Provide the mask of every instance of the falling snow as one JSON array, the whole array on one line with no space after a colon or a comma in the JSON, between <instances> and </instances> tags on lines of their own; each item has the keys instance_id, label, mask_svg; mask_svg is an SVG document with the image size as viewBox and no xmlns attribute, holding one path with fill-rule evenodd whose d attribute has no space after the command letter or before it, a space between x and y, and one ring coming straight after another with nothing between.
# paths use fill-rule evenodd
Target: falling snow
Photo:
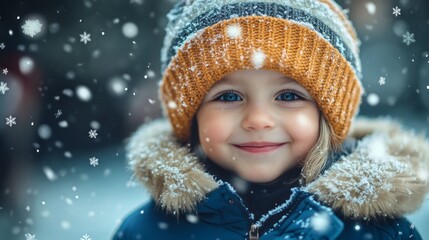
<instances>
[{"instance_id":1,"label":"falling snow","mask_svg":"<svg viewBox=\"0 0 429 240\"><path fill-rule=\"evenodd\" d=\"M392 8L393 12L392 14L395 15L396 18L398 15L401 15L401 10L400 7L399 9L397 5L395 8Z\"/></svg>"},{"instance_id":2,"label":"falling snow","mask_svg":"<svg viewBox=\"0 0 429 240\"><path fill-rule=\"evenodd\" d=\"M90 161L90 165L94 167L95 167L100 164L98 162L99 160L99 159L95 157L92 157L88 160Z\"/></svg>"},{"instance_id":3,"label":"falling snow","mask_svg":"<svg viewBox=\"0 0 429 240\"><path fill-rule=\"evenodd\" d=\"M87 86L82 85L78 85L76 89L76 94L79 100L84 101L82 102L87 102L91 100L92 98L92 94L90 90Z\"/></svg>"},{"instance_id":4,"label":"falling snow","mask_svg":"<svg viewBox=\"0 0 429 240\"><path fill-rule=\"evenodd\" d=\"M96 138L98 134L97 131L98 130L90 130L88 133L90 138Z\"/></svg>"},{"instance_id":5,"label":"falling snow","mask_svg":"<svg viewBox=\"0 0 429 240\"><path fill-rule=\"evenodd\" d=\"M90 37L92 35L85 32L82 34L80 34L80 42L83 42L85 45L92 40L91 39Z\"/></svg>"},{"instance_id":6,"label":"falling snow","mask_svg":"<svg viewBox=\"0 0 429 240\"><path fill-rule=\"evenodd\" d=\"M193 224L194 224L198 223L199 219L198 216L197 216L193 214L190 214L186 215L186 217L187 221Z\"/></svg>"},{"instance_id":7,"label":"falling snow","mask_svg":"<svg viewBox=\"0 0 429 240\"><path fill-rule=\"evenodd\" d=\"M378 104L380 100L379 101L379 96L377 94L373 93L372 93L370 94L369 94L367 98L367 102L370 106L374 106L378 105Z\"/></svg>"},{"instance_id":8,"label":"falling snow","mask_svg":"<svg viewBox=\"0 0 429 240\"><path fill-rule=\"evenodd\" d=\"M29 36L33 38L35 35L41 32L41 28L43 24L41 24L39 20L35 19L37 20L26 20L24 25L21 26L22 29L24 34Z\"/></svg>"},{"instance_id":9,"label":"falling snow","mask_svg":"<svg viewBox=\"0 0 429 240\"><path fill-rule=\"evenodd\" d=\"M256 70L262 68L265 62L266 55L265 54L262 50L257 50L253 52L251 59L252 63Z\"/></svg>"},{"instance_id":10,"label":"falling snow","mask_svg":"<svg viewBox=\"0 0 429 240\"><path fill-rule=\"evenodd\" d=\"M54 114L55 116L55 118L59 118L62 114L62 110L56 110L58 111Z\"/></svg>"},{"instance_id":11,"label":"falling snow","mask_svg":"<svg viewBox=\"0 0 429 240\"><path fill-rule=\"evenodd\" d=\"M239 38L241 36L242 30L240 25L236 24L232 24L228 26L227 25L226 32L228 37L232 39Z\"/></svg>"},{"instance_id":12,"label":"falling snow","mask_svg":"<svg viewBox=\"0 0 429 240\"><path fill-rule=\"evenodd\" d=\"M168 229L169 225L168 227L168 223L164 222L160 222L159 221L158 226L161 230L165 230Z\"/></svg>"},{"instance_id":13,"label":"falling snow","mask_svg":"<svg viewBox=\"0 0 429 240\"><path fill-rule=\"evenodd\" d=\"M9 118L6 118L6 125L9 125L7 126L12 127L12 125L16 125L16 117L12 117L10 114Z\"/></svg>"},{"instance_id":14,"label":"falling snow","mask_svg":"<svg viewBox=\"0 0 429 240\"><path fill-rule=\"evenodd\" d=\"M10 89L7 87L7 83L1 82L0 83L0 93L2 93L4 95L6 92L7 91Z\"/></svg>"},{"instance_id":15,"label":"falling snow","mask_svg":"<svg viewBox=\"0 0 429 240\"><path fill-rule=\"evenodd\" d=\"M172 109L176 109L177 108L177 104L173 101L169 101L168 104L168 108Z\"/></svg>"},{"instance_id":16,"label":"falling snow","mask_svg":"<svg viewBox=\"0 0 429 240\"><path fill-rule=\"evenodd\" d=\"M129 38L133 38L137 36L139 31L138 27L135 23L131 22L126 22L122 27L122 32L125 37Z\"/></svg>"},{"instance_id":17,"label":"falling snow","mask_svg":"<svg viewBox=\"0 0 429 240\"><path fill-rule=\"evenodd\" d=\"M416 42L416 40L414 38L414 33L410 33L407 31L403 36L402 34L403 38L403 43L404 43L408 46L412 43Z\"/></svg>"},{"instance_id":18,"label":"falling snow","mask_svg":"<svg viewBox=\"0 0 429 240\"><path fill-rule=\"evenodd\" d=\"M25 234L26 240L37 240L36 237L36 235L32 235L29 233L27 233Z\"/></svg>"},{"instance_id":19,"label":"falling snow","mask_svg":"<svg viewBox=\"0 0 429 240\"><path fill-rule=\"evenodd\" d=\"M378 82L380 86L385 85L385 80L387 80L383 77L380 77Z\"/></svg>"},{"instance_id":20,"label":"falling snow","mask_svg":"<svg viewBox=\"0 0 429 240\"><path fill-rule=\"evenodd\" d=\"M313 229L319 232L323 232L327 231L330 225L329 215L326 213L316 213L315 215L311 217L310 223Z\"/></svg>"},{"instance_id":21,"label":"falling snow","mask_svg":"<svg viewBox=\"0 0 429 240\"><path fill-rule=\"evenodd\" d=\"M139 4L137 5L142 5L143 4L143 0L130 0L131 5L133 3Z\"/></svg>"},{"instance_id":22,"label":"falling snow","mask_svg":"<svg viewBox=\"0 0 429 240\"><path fill-rule=\"evenodd\" d=\"M376 12L376 5L372 2L367 2L369 3L365 3L367 4L365 5L369 14L374 15Z\"/></svg>"},{"instance_id":23,"label":"falling snow","mask_svg":"<svg viewBox=\"0 0 429 240\"><path fill-rule=\"evenodd\" d=\"M54 171L49 167L45 166L47 167L43 167L43 171L45 175L49 181L54 181L58 178Z\"/></svg>"},{"instance_id":24,"label":"falling snow","mask_svg":"<svg viewBox=\"0 0 429 240\"><path fill-rule=\"evenodd\" d=\"M92 238L87 234L83 235L80 239L81 240L92 240Z\"/></svg>"},{"instance_id":25,"label":"falling snow","mask_svg":"<svg viewBox=\"0 0 429 240\"><path fill-rule=\"evenodd\" d=\"M59 34L57 38L65 41L61 42L60 46L68 46L63 48L62 54L73 54L73 51L78 52L80 51L79 47L84 47L82 43L86 45L89 41L90 46L96 47L97 37L95 39L92 35L93 41L91 41L91 34L87 33L80 34L84 29L80 29L79 32L67 33L69 35L66 37L59 37ZM90 237L88 234L81 235L88 230L81 229L74 223L73 219L68 218L67 213L66 209L60 208L61 214L55 213L56 209L50 209L46 212L41 212L41 216L48 217L57 215L64 219L58 219L58 228L62 228L64 230L70 229L80 231L75 235L75 239L86 240L92 240L91 236L95 238L100 238L92 233ZM78 172L78 166L75 173L72 168L54 168L54 170L49 167L45 167L39 166L39 171L43 171L46 177L45 181L54 181L58 179L61 180L66 180L65 177L72 177L72 174L81 174L81 172ZM54 93L57 95L63 95L61 97L61 101L65 99L70 98L76 96L78 100L85 102L91 101L92 95L90 89L85 86L80 86L75 90L65 89L62 94L61 94L62 88L58 88L58 93ZM43 24L37 20L26 20L24 25L21 26L23 34L32 38L41 35ZM243 57L250 58L253 65L256 69L263 68L266 63L267 59L265 53L261 50L256 49L254 52L249 54L251 56L241 56ZM53 106L49 110L48 116L51 120L53 117L58 118L63 117L68 118L73 113L72 109L67 109L63 108L64 112L64 116L61 115L63 114L62 110L57 110L60 106L64 106L57 98L58 104L52 103L48 104ZM81 191L86 190L87 186L86 185L84 190L81 185L78 192L78 187L68 184L72 181L67 181L67 184L63 189L61 184L61 193L65 188L68 193L73 195L70 198L61 196L64 202L70 205L73 203L72 199L76 201L76 207L78 207L78 201L74 199L75 195ZM4 39L4 42L0 42L0 50L5 49L5 51L0 51L0 54L11 49L17 49L24 53L33 51L30 44L23 44L20 46L14 46L15 44ZM239 24L231 24L224 29L224 33L226 38L233 39L238 39L243 37L242 29ZM322 230L329 227L329 222L325 221L330 219L323 215L315 215L309 220L311 225L315 230ZM7 93L8 95L2 98L8 98L14 95L16 91L21 90L15 86L11 80L2 80L6 82L0 82L0 93L4 95ZM103 164L98 169L94 168L99 165L99 160L95 157L91 157L92 153L90 155L84 158L83 164L87 167L93 170L98 170L105 165L108 161L104 157L98 156L103 159ZM67 151L67 145L67 141L62 142L65 139L58 138L59 145L55 145L58 149L60 155L63 154L67 158L72 158L71 152ZM126 23L123 25L124 29L124 36L131 38L136 36L138 32L136 28L132 25ZM80 73L84 71L74 69L75 66L70 66L64 73L65 77L68 70L72 74L67 76L75 76L77 77L65 78L70 80L77 79L81 76L83 80L87 77ZM403 36L403 42L408 46L417 41L414 38L414 33L407 32L406 34L402 35L405 31L398 34L398 37ZM369 105L376 106L380 100L379 96L375 94L369 94L366 99ZM0 70L2 70L2 73L0 71L0 77L2 74L7 75L9 73L9 77L15 73L15 68L9 65L5 69L6 65L4 66L0 66ZM22 239L24 234L26 240L37 240L35 235L25 232L29 230L20 229L19 235ZM41 204L33 204L35 205L27 206L23 205L19 206L19 210L25 210L34 212L38 212L37 206ZM189 214L191 215L186 215L186 220L190 223L197 224L199 220L197 215ZM97 131L100 130L98 127L84 125L88 127L99 130L90 130L88 133L90 138L97 138L98 134ZM369 2L366 6L369 13L373 15L377 13L375 4ZM394 11L391 13L395 16L386 13L391 16L386 16L393 19L401 14L401 9L397 6L391 9ZM16 117L12 117L11 114L6 120L6 125L10 127L16 124ZM123 1L128 4L142 5L145 0L128 0L130 1ZM177 106L181 102L177 100L177 104L173 101L168 102L168 107L173 109L177 108ZM63 119L58 119L58 123L60 127L64 128L69 126L68 121L59 121ZM386 76L378 79L378 83L381 87L386 84ZM169 227L168 223L161 222L157 225L161 229L168 229ZM28 121L35 121L30 125L37 129L40 125L37 119L32 119ZM20 120L20 126L15 126L14 130L18 128L18 129L23 125L25 125L26 119L18 117ZM88 62L87 60L82 58L76 63L79 67ZM61 26L61 30L57 33L65 32L66 29L62 22L57 22L58 26ZM146 98L148 102L144 102L147 104L148 103L152 105L159 102L150 98ZM426 82L426 84L422 85L425 90L425 94L429 92L429 86ZM69 119L70 127L77 126L77 122ZM154 74L152 77L150 73L154 73L155 72L151 71L146 75L145 74L145 79L150 78L154 78ZM43 46L43 42L39 42L39 53L43 52ZM100 47L97 51L101 52L101 56L107 56L107 52L103 51ZM113 24L118 24L121 20L121 25L123 20L119 18L113 20ZM415 32L418 38L420 36L418 43L413 45L423 44L419 33ZM94 211L98 213L98 209L93 209L87 216L94 216ZM102 138L108 135L107 129L102 128L103 134ZM46 91L41 88L40 91L41 94L46 94L43 96L50 96ZM89 177L93 180L93 176L82 174L82 180ZM76 131L82 133L82 135L78 134L85 139L87 137L84 135L85 129L84 127L82 131ZM392 86L392 81L395 79L390 79L389 74L388 76L389 86ZM44 235L41 231L36 232L36 233L40 239L43 234ZM423 177L427 178L428 174L427 172L421 172ZM134 41L132 47L141 46ZM50 186L53 184L58 184L65 181L58 181L48 186ZM103 27L97 28L99 29L108 30L104 25ZM49 34L53 33L55 32L50 32L50 28L52 23L49 23ZM9 32L9 35L13 35L11 30L4 29ZM85 216L86 212L83 212L78 215L81 216ZM113 19L108 19L105 21L111 23ZM94 101L94 105L98 107L98 102ZM356 230L360 230L360 226L356 225ZM77 115L72 117L76 119L81 116ZM89 163L92 166L87 166L88 162L87 161L89 156ZM376 75L374 80L373 78L373 84L377 80ZM99 33L93 31L92 34L96 34L98 36ZM41 189L40 191L41 195L45 196ZM88 77L88 81L92 81L91 77ZM94 87L94 96L96 96L95 91L96 87ZM34 143L35 146L43 143ZM92 2L89 0L84 0L84 2ZM208 142L211 140L207 137L206 140ZM411 225L410 228L414 229L414 225ZM10 87L13 91L8 92ZM82 194L81 198L84 199L84 194ZM50 44L57 45L51 41ZM100 198L101 193L97 192ZM65 13L62 9L60 13ZM130 71L130 75L133 75L132 71ZM5 208L0 207L0 211ZM144 210L139 213L144 214ZM102 85L98 84L99 87L103 87ZM98 79L99 83L101 82L101 79ZM16 72L19 73L18 67ZM75 180L74 183L79 185ZM104 35L104 31L100 34ZM109 34L113 34L113 32L109 32ZM80 37L76 37L79 33ZM70 36L70 40L66 38ZM183 105L179 105L180 109ZM42 145L40 149L44 149ZM232 159L234 160L237 158L233 157ZM2 116L7 118L7 115ZM37 220L34 216L34 220L37 221ZM187 0L188 3L192 1ZM91 32L90 28L85 30L89 30ZM18 34L22 37L24 35ZM104 37L103 41L107 39ZM397 38L396 40L398 43L399 41ZM5 44L6 43L8 48L7 49ZM0 102L2 99L0 95ZM59 55L58 57L64 57ZM29 66L27 63L25 66ZM78 108L81 105L77 105ZM69 28L72 29L77 29L75 28ZM95 51L96 49L90 50ZM88 86L93 86L88 84ZM44 205L44 202L41 203ZM36 45L36 41L34 44ZM67 51L64 49L68 49ZM145 99L143 96L143 100ZM18 30L19 32L19 25ZM72 190L73 192L69 191ZM389 11L389 9L386 10ZM40 201L37 202L40 203Z\"/></svg>"}]
</instances>

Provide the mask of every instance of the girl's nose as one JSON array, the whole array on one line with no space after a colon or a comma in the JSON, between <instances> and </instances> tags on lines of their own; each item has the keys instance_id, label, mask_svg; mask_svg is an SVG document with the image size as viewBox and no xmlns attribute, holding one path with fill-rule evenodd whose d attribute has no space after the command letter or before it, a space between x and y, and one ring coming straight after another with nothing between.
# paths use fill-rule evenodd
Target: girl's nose
<instances>
[{"instance_id":1,"label":"girl's nose","mask_svg":"<svg viewBox=\"0 0 429 240\"><path fill-rule=\"evenodd\" d=\"M241 123L243 129L250 131L269 129L273 128L275 126L275 122L274 120L270 109L266 107L262 106L248 106L248 108L244 111L246 111Z\"/></svg>"}]
</instances>

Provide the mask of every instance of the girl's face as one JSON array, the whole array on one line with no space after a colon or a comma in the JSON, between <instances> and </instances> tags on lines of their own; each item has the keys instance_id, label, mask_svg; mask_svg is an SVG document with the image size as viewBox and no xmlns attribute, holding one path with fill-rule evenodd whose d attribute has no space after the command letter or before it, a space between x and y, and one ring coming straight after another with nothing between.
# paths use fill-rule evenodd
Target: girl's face
<instances>
[{"instance_id":1,"label":"girl's face","mask_svg":"<svg viewBox=\"0 0 429 240\"><path fill-rule=\"evenodd\" d=\"M277 72L265 70L242 70L226 75L223 79L215 84L206 95L197 113L197 117L199 137L202 149L209 158L218 165L234 172L247 181L263 183L274 180L286 171L294 167L305 158L307 154L316 143L319 135L319 111L315 102L305 88L293 80Z\"/></svg>"}]
</instances>

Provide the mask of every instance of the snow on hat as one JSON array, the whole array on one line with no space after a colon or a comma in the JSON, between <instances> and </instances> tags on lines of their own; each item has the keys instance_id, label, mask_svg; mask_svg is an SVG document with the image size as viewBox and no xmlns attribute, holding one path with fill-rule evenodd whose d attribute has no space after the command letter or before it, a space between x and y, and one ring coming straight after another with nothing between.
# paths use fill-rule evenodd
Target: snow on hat
<instances>
[{"instance_id":1,"label":"snow on hat","mask_svg":"<svg viewBox=\"0 0 429 240\"><path fill-rule=\"evenodd\" d=\"M175 136L183 142L189 141L191 121L205 95L215 83L228 73L238 70L253 69L262 69L276 71L292 78L306 88L315 100L326 119L331 125L335 133L333 140L339 142L345 139L352 120L357 113L363 90L360 80L361 76L361 66L359 56L359 42L355 30L340 6L330 0L187 0L178 3L167 15L169 22L167 26L161 57L163 76L160 86L160 98L164 112L171 122Z\"/></svg>"}]
</instances>

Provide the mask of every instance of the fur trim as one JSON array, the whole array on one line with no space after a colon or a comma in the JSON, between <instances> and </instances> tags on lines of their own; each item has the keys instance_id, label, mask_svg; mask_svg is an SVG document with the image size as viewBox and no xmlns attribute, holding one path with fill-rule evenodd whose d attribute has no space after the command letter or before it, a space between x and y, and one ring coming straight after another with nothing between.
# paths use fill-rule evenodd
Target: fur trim
<instances>
[{"instance_id":1,"label":"fur trim","mask_svg":"<svg viewBox=\"0 0 429 240\"><path fill-rule=\"evenodd\" d=\"M429 145L423 136L418 136L411 132L404 131L399 124L388 119L373 120L362 118L355 122L351 129L350 136L359 140L357 147L353 153L344 157L330 168L320 177L306 187L306 190L318 196L319 200L330 206L336 211L342 213L345 217L371 219L382 217L397 217L416 210L420 207L429 188L428 182L429 162Z\"/></svg>"},{"instance_id":2,"label":"fur trim","mask_svg":"<svg viewBox=\"0 0 429 240\"><path fill-rule=\"evenodd\" d=\"M359 140L356 149L351 153L333 164L325 173L303 189L315 194L320 201L346 217L369 219L400 216L418 209L429 189L428 179L429 165L429 144L423 136L418 136L413 133L403 130L398 123L385 119L372 120L368 119L358 119L352 127L350 136ZM188 148L179 144L173 136L170 124L165 120L157 120L140 128L131 138L127 147L130 168L134 171L134 177L143 184L151 193L156 202L169 213L178 214L192 211L198 202L202 200L207 193L219 186L212 176L205 172L203 167L195 156L190 153Z\"/></svg>"},{"instance_id":3,"label":"fur trim","mask_svg":"<svg viewBox=\"0 0 429 240\"><path fill-rule=\"evenodd\" d=\"M152 196L158 204L169 213L176 214L192 211L198 202L202 200L206 194L218 186L213 177L206 173L203 168L198 162L197 158L190 153L189 149L178 144L171 133L171 127L167 121L163 120L158 120L149 124L142 126L131 138L127 146L129 165L134 173L134 178L142 183L150 192Z\"/></svg>"}]
</instances>

